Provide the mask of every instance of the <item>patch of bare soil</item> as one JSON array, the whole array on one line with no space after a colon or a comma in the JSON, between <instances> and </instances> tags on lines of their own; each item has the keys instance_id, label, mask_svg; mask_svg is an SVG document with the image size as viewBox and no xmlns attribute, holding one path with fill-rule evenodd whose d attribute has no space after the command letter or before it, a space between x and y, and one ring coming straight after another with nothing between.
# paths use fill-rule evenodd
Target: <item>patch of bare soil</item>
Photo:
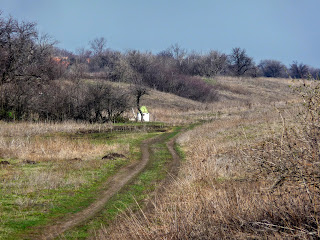
<instances>
[{"instance_id":1,"label":"patch of bare soil","mask_svg":"<svg viewBox=\"0 0 320 240\"><path fill-rule=\"evenodd\" d=\"M23 163L26 164L32 164L33 165L38 163L32 160L24 160Z\"/></svg>"},{"instance_id":2,"label":"patch of bare soil","mask_svg":"<svg viewBox=\"0 0 320 240\"><path fill-rule=\"evenodd\" d=\"M108 154L103 157L102 158L102 159L109 160L113 160L117 158L126 158L126 156L122 154L116 153L110 153Z\"/></svg>"}]
</instances>

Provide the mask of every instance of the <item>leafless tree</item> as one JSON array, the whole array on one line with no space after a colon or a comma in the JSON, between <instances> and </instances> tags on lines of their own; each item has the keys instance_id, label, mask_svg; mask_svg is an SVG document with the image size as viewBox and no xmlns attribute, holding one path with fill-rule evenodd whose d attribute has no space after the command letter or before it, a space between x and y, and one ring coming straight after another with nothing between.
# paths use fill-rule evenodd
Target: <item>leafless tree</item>
<instances>
[{"instance_id":1,"label":"leafless tree","mask_svg":"<svg viewBox=\"0 0 320 240\"><path fill-rule=\"evenodd\" d=\"M0 53L1 57L0 66L1 107L1 112L11 112L18 119L28 112L28 108L25 100L35 89L38 84L43 84L46 80L50 80L57 77L57 73L54 67L54 63L51 58L52 54L53 46L56 43L46 35L40 36L36 29L36 24L31 22L20 22L11 17L7 18L0 17ZM12 96L6 97L3 91L5 89L10 89Z\"/></svg>"},{"instance_id":2,"label":"leafless tree","mask_svg":"<svg viewBox=\"0 0 320 240\"><path fill-rule=\"evenodd\" d=\"M107 52L106 44L107 42L105 38L103 37L99 37L101 38L95 38L94 40L90 41L91 50L92 52L92 56L90 59L89 66L91 71L94 72L101 72L106 64L107 63L107 59L105 56L106 50Z\"/></svg>"},{"instance_id":3,"label":"leafless tree","mask_svg":"<svg viewBox=\"0 0 320 240\"><path fill-rule=\"evenodd\" d=\"M262 60L258 66L259 68L262 72L263 76L268 77L278 78L279 77L285 77L286 75L286 66L279 61L273 60Z\"/></svg>"},{"instance_id":4,"label":"leafless tree","mask_svg":"<svg viewBox=\"0 0 320 240\"><path fill-rule=\"evenodd\" d=\"M77 49L76 50L76 58L75 56L76 63L81 63L83 64L88 63L89 60L92 55L92 51L89 50L82 47Z\"/></svg>"},{"instance_id":5,"label":"leafless tree","mask_svg":"<svg viewBox=\"0 0 320 240\"><path fill-rule=\"evenodd\" d=\"M111 81L126 82L130 82L131 76L133 75L134 71L124 56L119 53L114 53L114 55L109 59L108 63L104 68L104 70L107 76Z\"/></svg>"},{"instance_id":6,"label":"leafless tree","mask_svg":"<svg viewBox=\"0 0 320 240\"><path fill-rule=\"evenodd\" d=\"M176 43L172 45L171 46L168 50L172 55L176 62L176 64L179 70L183 70L181 69L183 61L186 56L187 52L187 50L183 48L177 43Z\"/></svg>"},{"instance_id":7,"label":"leafless tree","mask_svg":"<svg viewBox=\"0 0 320 240\"><path fill-rule=\"evenodd\" d=\"M183 73L190 75L213 77L225 71L227 67L227 55L221 53L213 50L208 53L203 55L195 52L193 52L186 57L183 62L184 68L182 69L184 69Z\"/></svg>"},{"instance_id":8,"label":"leafless tree","mask_svg":"<svg viewBox=\"0 0 320 240\"><path fill-rule=\"evenodd\" d=\"M187 52L184 48L182 48L178 43L174 43L176 44L171 45L170 50L173 56L179 63L182 62L183 58L186 56Z\"/></svg>"},{"instance_id":9,"label":"leafless tree","mask_svg":"<svg viewBox=\"0 0 320 240\"><path fill-rule=\"evenodd\" d=\"M147 94L148 94L148 90L146 86L143 84L142 80L139 75L133 75L132 78L131 82L135 84L133 85L132 89L132 93L135 99L137 109L141 116L141 120L143 123L143 114L141 110L140 102L142 97L143 96Z\"/></svg>"},{"instance_id":10,"label":"leafless tree","mask_svg":"<svg viewBox=\"0 0 320 240\"><path fill-rule=\"evenodd\" d=\"M107 40L103 37L99 37L101 38L96 38L91 41L90 44L92 51L92 52L94 56L98 56L102 55L102 53L106 50L106 46Z\"/></svg>"},{"instance_id":11,"label":"leafless tree","mask_svg":"<svg viewBox=\"0 0 320 240\"><path fill-rule=\"evenodd\" d=\"M313 79L320 80L320 69L318 68L309 67L309 73Z\"/></svg>"},{"instance_id":12,"label":"leafless tree","mask_svg":"<svg viewBox=\"0 0 320 240\"><path fill-rule=\"evenodd\" d=\"M309 69L308 66L302 63L299 64L297 61L294 61L290 66L290 76L293 78L307 78L309 73Z\"/></svg>"},{"instance_id":13,"label":"leafless tree","mask_svg":"<svg viewBox=\"0 0 320 240\"><path fill-rule=\"evenodd\" d=\"M254 64L253 59L246 54L246 50L237 47L232 49L232 53L229 55L230 67L231 72L236 76L241 76L254 67Z\"/></svg>"}]
</instances>

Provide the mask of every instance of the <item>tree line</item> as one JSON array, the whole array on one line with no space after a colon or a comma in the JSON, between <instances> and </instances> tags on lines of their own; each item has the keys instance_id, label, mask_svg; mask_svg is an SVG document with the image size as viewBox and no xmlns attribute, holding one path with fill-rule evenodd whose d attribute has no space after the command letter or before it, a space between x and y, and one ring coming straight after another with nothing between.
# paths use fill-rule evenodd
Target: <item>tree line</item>
<instances>
[{"instance_id":1,"label":"tree line","mask_svg":"<svg viewBox=\"0 0 320 240\"><path fill-rule=\"evenodd\" d=\"M133 106L139 106L139 101L142 95L147 93L148 88L171 93L194 100L205 102L217 100L217 92L215 87L203 81L203 77L213 77L218 75L260 77L282 77L305 78L311 76L318 78L320 70L295 62L288 68L280 62L275 60L263 60L257 66L252 58L247 55L245 49L234 48L229 55L213 50L206 53L188 52L179 45L175 44L156 54L134 50L123 52L113 50L107 47L107 40L102 37L91 40L89 49L79 48L75 53L56 47L56 42L47 35L40 35L36 28L36 24L31 22L20 22L12 17L4 17L0 14L0 119L7 120L26 120L30 119L45 120L64 120L69 119L95 122L100 121L120 121L122 113ZM128 83L135 87L126 90L112 87L109 81ZM82 80L83 79L101 79L97 81Z\"/></svg>"},{"instance_id":2,"label":"tree line","mask_svg":"<svg viewBox=\"0 0 320 240\"><path fill-rule=\"evenodd\" d=\"M128 81L133 74L137 74L148 82L151 81L150 85L155 84L157 78L151 70L163 73L170 73L176 75L182 75L206 77L214 77L218 75L233 76L287 78L311 78L319 79L320 69L295 61L287 67L287 66L279 61L269 59L263 60L258 64L255 63L252 57L248 56L245 49L237 47L232 49L231 54L226 54L215 50L211 50L206 53L199 53L195 51L188 52L178 44L174 44L162 51L156 54L149 52L142 52L135 50L129 50L124 53L107 48L107 42L105 38L97 38L90 42L90 49L86 49L82 48L73 53L66 50L56 49L56 54L61 56L68 57L75 70L70 72L85 73L99 73L99 76L114 81Z\"/></svg>"}]
</instances>

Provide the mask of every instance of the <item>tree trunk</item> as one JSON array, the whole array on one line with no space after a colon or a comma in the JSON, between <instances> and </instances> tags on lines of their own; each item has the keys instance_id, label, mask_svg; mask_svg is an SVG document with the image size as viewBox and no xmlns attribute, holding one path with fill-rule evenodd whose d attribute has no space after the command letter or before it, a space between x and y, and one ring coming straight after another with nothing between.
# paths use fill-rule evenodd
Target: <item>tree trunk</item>
<instances>
[{"instance_id":1,"label":"tree trunk","mask_svg":"<svg viewBox=\"0 0 320 240\"><path fill-rule=\"evenodd\" d=\"M145 121L143 119L143 114L140 108L140 97L142 96L138 95L137 94L136 105L137 103L137 108L141 116L141 122Z\"/></svg>"}]
</instances>

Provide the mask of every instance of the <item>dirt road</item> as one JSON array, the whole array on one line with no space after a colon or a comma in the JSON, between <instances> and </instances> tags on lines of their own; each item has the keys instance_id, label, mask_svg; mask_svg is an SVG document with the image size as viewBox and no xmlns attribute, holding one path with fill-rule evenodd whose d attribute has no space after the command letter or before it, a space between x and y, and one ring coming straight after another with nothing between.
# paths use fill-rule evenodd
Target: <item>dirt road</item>
<instances>
[{"instance_id":1,"label":"dirt road","mask_svg":"<svg viewBox=\"0 0 320 240\"><path fill-rule=\"evenodd\" d=\"M132 179L144 169L149 161L150 157L150 146L154 144L163 141L162 136L160 136L146 140L141 144L142 157L140 162L131 164L120 169L118 173L111 177L103 186L104 191L102 191L99 198L88 207L79 212L69 216L51 226L49 226L45 229L41 231L40 235L27 236L31 239L47 239L45 240L53 239L59 236L68 230L78 225L91 218L103 209L108 200L120 190L124 186ZM176 137L175 137L166 144L172 156L172 160L169 165L169 175L164 181L166 182L170 176L177 174L180 161L178 154L174 151L174 144Z\"/></svg>"}]
</instances>

